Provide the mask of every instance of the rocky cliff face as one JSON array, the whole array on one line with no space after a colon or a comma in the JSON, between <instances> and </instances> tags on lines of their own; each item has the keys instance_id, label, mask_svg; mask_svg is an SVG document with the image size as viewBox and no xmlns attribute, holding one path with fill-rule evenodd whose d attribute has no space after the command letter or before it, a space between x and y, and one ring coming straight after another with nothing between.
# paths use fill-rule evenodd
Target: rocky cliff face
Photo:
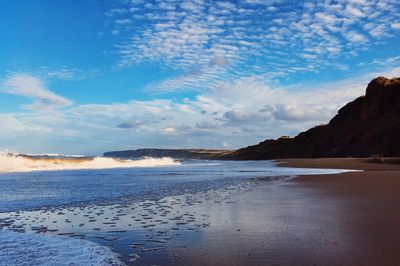
<instances>
[{"instance_id":1,"label":"rocky cliff face","mask_svg":"<svg viewBox=\"0 0 400 266\"><path fill-rule=\"evenodd\" d=\"M341 108L338 113L327 125L315 127L305 132L303 132L294 138L283 138L276 140L267 140L256 145L238 150L226 156L227 159L263 159L286 158L343 157L393 156L400 156L400 78L389 79L382 77L378 77L370 82L366 91L366 95L358 98Z\"/></svg>"}]
</instances>

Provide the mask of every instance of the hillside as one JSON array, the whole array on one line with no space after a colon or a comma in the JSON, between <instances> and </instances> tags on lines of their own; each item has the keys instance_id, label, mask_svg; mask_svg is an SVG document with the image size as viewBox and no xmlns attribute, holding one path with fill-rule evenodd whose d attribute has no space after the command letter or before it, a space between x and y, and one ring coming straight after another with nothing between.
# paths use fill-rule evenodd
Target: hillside
<instances>
[{"instance_id":1,"label":"hillside","mask_svg":"<svg viewBox=\"0 0 400 266\"><path fill-rule=\"evenodd\" d=\"M383 77L379 77L369 82L365 95L358 98L341 108L336 116L326 125L315 127L301 133L293 138L282 138L275 140L266 140L256 145L240 149L225 156L225 159L243 159L250 160L284 158L305 158L328 157L358 157L381 156L400 156L400 78L387 79Z\"/></svg>"}]
</instances>

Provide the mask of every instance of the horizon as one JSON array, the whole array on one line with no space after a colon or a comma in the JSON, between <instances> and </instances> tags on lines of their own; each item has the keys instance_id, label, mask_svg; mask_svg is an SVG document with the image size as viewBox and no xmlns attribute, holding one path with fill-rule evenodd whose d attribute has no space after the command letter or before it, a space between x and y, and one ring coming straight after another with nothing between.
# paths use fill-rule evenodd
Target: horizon
<instances>
[{"instance_id":1,"label":"horizon","mask_svg":"<svg viewBox=\"0 0 400 266\"><path fill-rule=\"evenodd\" d=\"M99 154L107 151L146 148L189 148L236 149L285 135L293 136L315 125L328 122L341 106L364 94L369 81L379 76L390 78L400 75L400 5L393 0L379 1L349 0L345 1L259 1L255 0L233 1L100 1L86 0L81 2L40 0L0 2L0 58L1 133L0 149L18 153Z\"/></svg>"}]
</instances>

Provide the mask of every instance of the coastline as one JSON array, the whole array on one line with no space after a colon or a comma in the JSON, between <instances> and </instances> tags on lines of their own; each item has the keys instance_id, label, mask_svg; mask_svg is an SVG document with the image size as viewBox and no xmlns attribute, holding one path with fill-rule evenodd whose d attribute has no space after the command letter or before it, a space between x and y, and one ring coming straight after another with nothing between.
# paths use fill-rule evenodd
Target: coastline
<instances>
[{"instance_id":1,"label":"coastline","mask_svg":"<svg viewBox=\"0 0 400 266\"><path fill-rule=\"evenodd\" d=\"M249 191L244 182L240 187L213 189L207 192L191 193L180 196L170 196L158 201L149 200L129 203L80 207L56 208L45 210L3 213L6 219L0 219L6 228L20 232L30 231L85 239L107 247L122 256L122 260L130 265L278 265L396 265L400 258L399 222L400 216L400 166L393 164L382 164L370 163L363 159L290 159L276 161L278 165L285 167L355 169L364 171L333 174L302 175L293 178L268 181L262 178L254 179ZM27 219L33 221L25 226Z\"/></svg>"}]
</instances>

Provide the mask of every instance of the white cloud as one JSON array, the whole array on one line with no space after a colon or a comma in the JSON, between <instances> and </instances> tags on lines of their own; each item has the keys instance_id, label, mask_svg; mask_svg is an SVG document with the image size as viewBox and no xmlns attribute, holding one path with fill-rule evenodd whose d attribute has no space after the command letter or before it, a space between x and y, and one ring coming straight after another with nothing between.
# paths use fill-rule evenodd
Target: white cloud
<instances>
[{"instance_id":1,"label":"white cloud","mask_svg":"<svg viewBox=\"0 0 400 266\"><path fill-rule=\"evenodd\" d=\"M353 6L349 4L348 4L345 11L349 13L349 14L353 16L360 17L365 16L365 15L360 9L356 8ZM362 4L364 3L359 3Z\"/></svg>"},{"instance_id":2,"label":"white cloud","mask_svg":"<svg viewBox=\"0 0 400 266\"><path fill-rule=\"evenodd\" d=\"M399 30L400 28L400 22L396 22L392 24L391 23L391 27L394 29Z\"/></svg>"},{"instance_id":3,"label":"white cloud","mask_svg":"<svg viewBox=\"0 0 400 266\"><path fill-rule=\"evenodd\" d=\"M170 126L163 129L165 130L163 130L166 134L170 134L174 133L176 129L174 128L176 127Z\"/></svg>"},{"instance_id":4,"label":"white cloud","mask_svg":"<svg viewBox=\"0 0 400 266\"><path fill-rule=\"evenodd\" d=\"M121 59L119 63L120 67L134 66L142 62L155 62L165 67L181 71L182 75L162 81L158 84L152 84L152 88L157 91L200 89L206 84L214 83L217 77L220 81L233 80L232 76L239 77L254 75L272 75L278 78L282 78L298 73L316 72L336 64L343 64L343 59L350 60L361 52L369 49L375 41L390 37L398 27L393 21L399 21L400 14L395 0L378 0L364 1L360 0L328 1L292 1L288 4L284 1L242 1L235 2L227 1L194 1L178 0L176 1L156 1L150 5L136 2L127 2L124 9L113 10L109 12L114 20L115 30L122 34L121 41L116 47ZM135 27L119 23L127 20L131 21Z\"/></svg>"},{"instance_id":5,"label":"white cloud","mask_svg":"<svg viewBox=\"0 0 400 266\"><path fill-rule=\"evenodd\" d=\"M12 74L5 79L1 84L1 92L6 93L17 95L29 98L33 100L33 103L25 107L34 110L51 109L66 106L71 104L71 101L47 89L43 81L36 77L32 76L28 74Z\"/></svg>"},{"instance_id":6,"label":"white cloud","mask_svg":"<svg viewBox=\"0 0 400 266\"><path fill-rule=\"evenodd\" d=\"M349 32L346 37L347 37L347 39L351 42L355 43L364 42L367 40L365 36L359 33L352 31L354 32Z\"/></svg>"},{"instance_id":7,"label":"white cloud","mask_svg":"<svg viewBox=\"0 0 400 266\"><path fill-rule=\"evenodd\" d=\"M2 122L1 129L3 135L8 134L6 133L10 131L15 132L22 132L27 129L26 126L13 116L8 114L4 114L6 115L0 115L0 118Z\"/></svg>"},{"instance_id":8,"label":"white cloud","mask_svg":"<svg viewBox=\"0 0 400 266\"><path fill-rule=\"evenodd\" d=\"M312 121L325 121L333 117L337 110L333 108L325 108L321 106L315 105L308 105L292 104L277 104L274 111L273 110L273 115L276 119L286 121L307 121L305 122Z\"/></svg>"}]
</instances>

